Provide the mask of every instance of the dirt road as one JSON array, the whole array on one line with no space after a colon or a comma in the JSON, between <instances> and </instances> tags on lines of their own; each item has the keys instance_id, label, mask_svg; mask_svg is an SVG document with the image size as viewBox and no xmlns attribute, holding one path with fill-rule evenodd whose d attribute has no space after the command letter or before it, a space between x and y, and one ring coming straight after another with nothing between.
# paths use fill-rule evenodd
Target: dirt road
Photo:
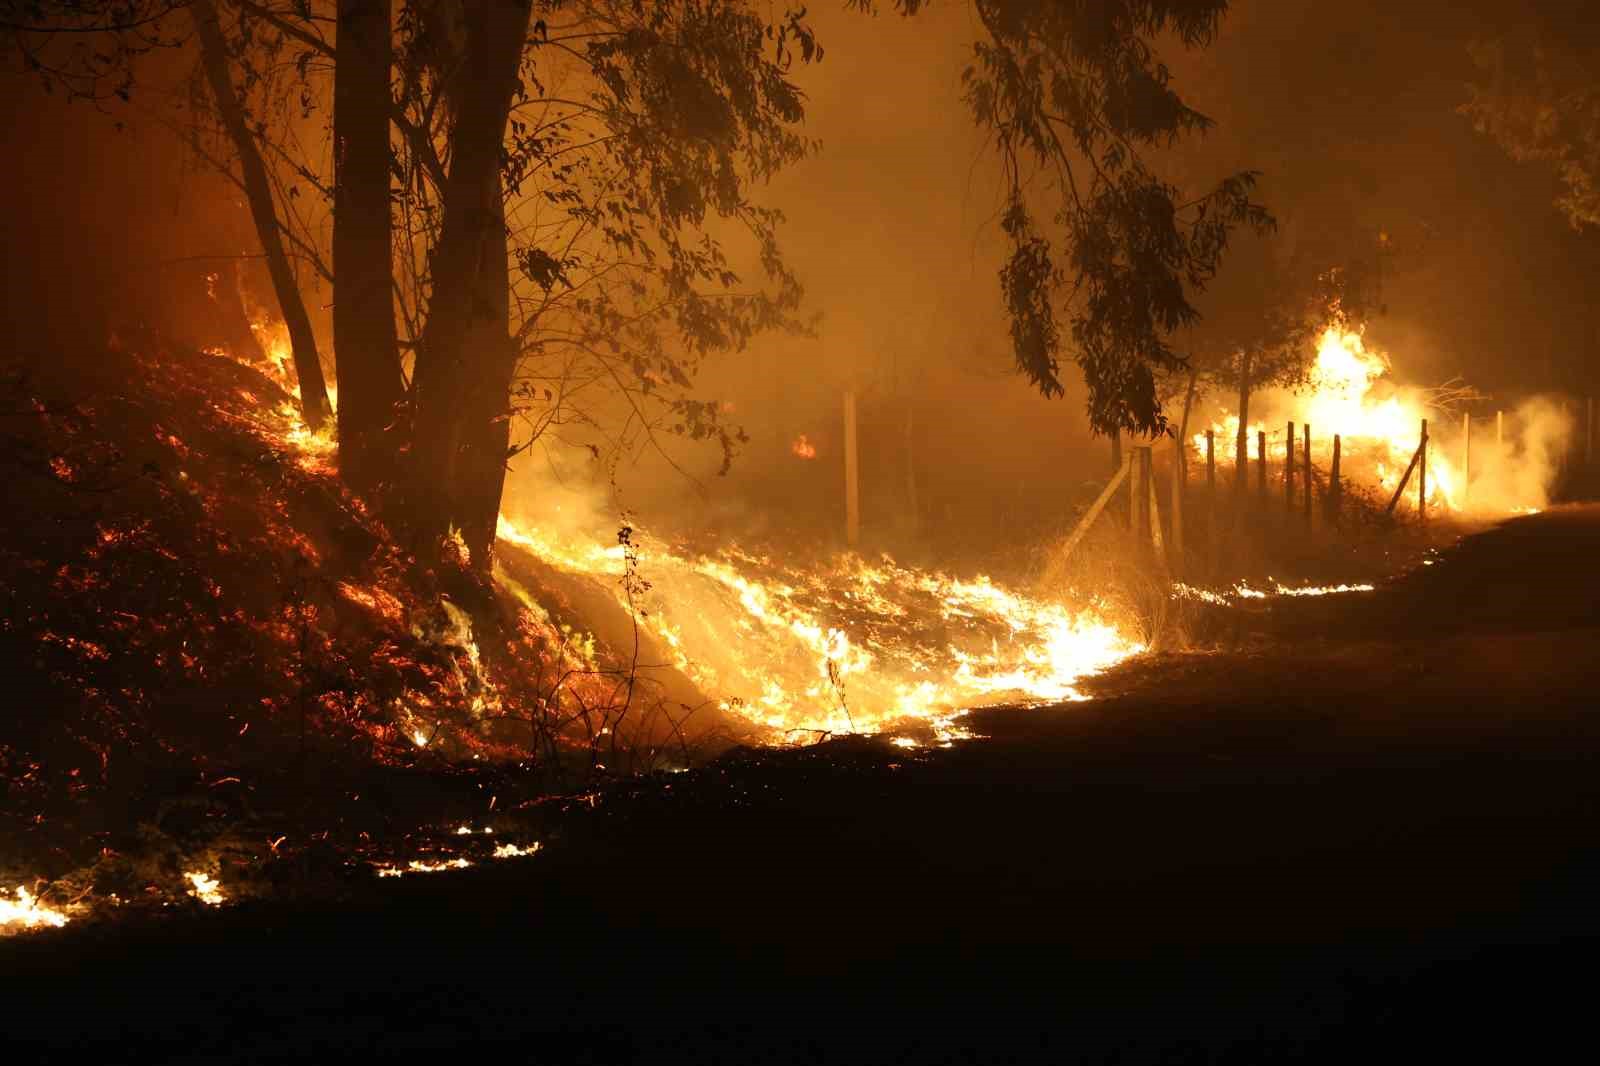
<instances>
[{"instance_id":1,"label":"dirt road","mask_svg":"<svg viewBox=\"0 0 1600 1066\"><path fill-rule=\"evenodd\" d=\"M736 754L709 768L617 791L526 863L390 882L352 904L255 907L146 925L87 929L0 945L11 1062L58 1047L93 1048L104 1061L318 1061L337 1053L502 1054L543 1061L1249 1061L1498 1052L1526 1060L1584 1030L1600 900L1600 712L1600 508L1577 508L1516 521L1467 541L1418 573L1372 595L1274 607L1233 651L1148 659L1097 681L1098 701L1056 709L987 711L972 719L986 739L945 751L903 751L875 741L841 742L801 752Z\"/></svg>"}]
</instances>

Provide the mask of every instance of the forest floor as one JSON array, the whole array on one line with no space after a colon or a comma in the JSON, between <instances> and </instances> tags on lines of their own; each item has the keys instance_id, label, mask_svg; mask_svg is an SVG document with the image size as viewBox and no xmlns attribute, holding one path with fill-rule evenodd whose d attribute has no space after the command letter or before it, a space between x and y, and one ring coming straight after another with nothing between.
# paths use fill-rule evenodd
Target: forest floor
<instances>
[{"instance_id":1,"label":"forest floor","mask_svg":"<svg viewBox=\"0 0 1600 1066\"><path fill-rule=\"evenodd\" d=\"M1434 1060L1461 1050L1538 1059L1587 1025L1590 958L1600 938L1600 774L1600 656L1600 507L1565 507L1480 532L1376 593L1274 604L1242 618L1224 650L1144 657L1094 680L1088 704L976 712L969 721L980 739L940 751L854 738L793 750L737 750L702 768L622 783L549 819L538 856L444 874L371 881L336 901L270 901L77 927L0 942L7 1063L87 1050L108 1061L317 1061L336 1053L422 1057L469 1049L548 1061L887 1062L1329 1060L1381 1054Z\"/></svg>"}]
</instances>

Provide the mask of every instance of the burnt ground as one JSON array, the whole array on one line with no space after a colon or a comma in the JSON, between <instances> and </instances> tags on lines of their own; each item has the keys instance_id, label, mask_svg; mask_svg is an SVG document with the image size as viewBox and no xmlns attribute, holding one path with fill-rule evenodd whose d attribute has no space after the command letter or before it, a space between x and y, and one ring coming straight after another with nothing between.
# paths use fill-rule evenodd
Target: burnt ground
<instances>
[{"instance_id":1,"label":"burnt ground","mask_svg":"<svg viewBox=\"0 0 1600 1066\"><path fill-rule=\"evenodd\" d=\"M903 751L875 741L841 741L795 752L736 751L704 769L622 785L552 827L545 852L530 860L373 884L340 903L255 903L213 913L94 925L0 943L7 1063L87 1050L103 1061L325 1061L334 1056L493 1054L531 1061L886 1062L1342 1060L1377 1055L1430 1061L1467 1052L1537 1060L1587 1033L1595 953L1600 944L1600 722L1594 694L1600 681L1600 508L1585 506L1515 521L1467 540L1436 563L1372 595L1282 604L1246 617L1231 650L1148 658L1096 681L1097 701L1056 709L986 711L972 720L985 739L944 751Z\"/></svg>"}]
</instances>

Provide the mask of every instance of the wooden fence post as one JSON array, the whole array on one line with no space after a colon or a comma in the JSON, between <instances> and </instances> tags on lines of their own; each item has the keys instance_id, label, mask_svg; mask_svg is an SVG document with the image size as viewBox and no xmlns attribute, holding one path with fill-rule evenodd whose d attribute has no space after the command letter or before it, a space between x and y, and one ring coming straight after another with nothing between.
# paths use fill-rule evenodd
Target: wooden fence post
<instances>
[{"instance_id":1,"label":"wooden fence post","mask_svg":"<svg viewBox=\"0 0 1600 1066\"><path fill-rule=\"evenodd\" d=\"M859 544L859 491L857 437L857 415L856 396L852 389L844 393L845 473L847 545L854 550Z\"/></svg>"},{"instance_id":2,"label":"wooden fence post","mask_svg":"<svg viewBox=\"0 0 1600 1066\"><path fill-rule=\"evenodd\" d=\"M1264 510L1266 502L1266 485L1267 451L1266 435L1265 431L1258 431L1258 462L1257 466L1258 482L1258 493L1260 504Z\"/></svg>"},{"instance_id":3,"label":"wooden fence post","mask_svg":"<svg viewBox=\"0 0 1600 1066\"><path fill-rule=\"evenodd\" d=\"M1385 511L1386 515L1392 515L1422 457L1423 447L1420 443L1402 476L1392 497Z\"/></svg>"},{"instance_id":4,"label":"wooden fence post","mask_svg":"<svg viewBox=\"0 0 1600 1066\"><path fill-rule=\"evenodd\" d=\"M1207 549L1213 569L1218 558L1217 533L1218 528L1215 474L1215 449L1214 430L1208 429L1205 434L1206 440L1206 476L1208 505L1207 510Z\"/></svg>"},{"instance_id":5,"label":"wooden fence post","mask_svg":"<svg viewBox=\"0 0 1600 1066\"><path fill-rule=\"evenodd\" d=\"M1070 536L1062 551L1062 559L1070 555L1106 506L1124 479L1128 476L1130 460L1125 460L1121 465Z\"/></svg>"},{"instance_id":6,"label":"wooden fence post","mask_svg":"<svg viewBox=\"0 0 1600 1066\"><path fill-rule=\"evenodd\" d=\"M1418 467L1419 483L1419 521L1425 523L1427 519L1427 467L1428 423L1426 418L1421 420L1421 434L1418 454L1420 458Z\"/></svg>"},{"instance_id":7,"label":"wooden fence post","mask_svg":"<svg viewBox=\"0 0 1600 1066\"><path fill-rule=\"evenodd\" d=\"M1147 473L1149 516L1151 537L1150 542L1155 560L1159 568L1164 571L1168 569L1160 515L1156 483L1153 473L1153 445L1148 445L1143 448L1143 460Z\"/></svg>"},{"instance_id":8,"label":"wooden fence post","mask_svg":"<svg viewBox=\"0 0 1600 1066\"><path fill-rule=\"evenodd\" d=\"M1304 440L1303 462L1305 483L1304 488L1304 518L1308 527L1312 524L1313 512L1313 481L1312 450L1312 426L1308 423L1303 426Z\"/></svg>"},{"instance_id":9,"label":"wooden fence post","mask_svg":"<svg viewBox=\"0 0 1600 1066\"><path fill-rule=\"evenodd\" d=\"M1297 437L1294 421L1288 421L1286 431L1285 478L1285 490L1286 510L1292 513L1294 505L1295 457Z\"/></svg>"},{"instance_id":10,"label":"wooden fence post","mask_svg":"<svg viewBox=\"0 0 1600 1066\"><path fill-rule=\"evenodd\" d=\"M1328 490L1328 511L1330 524L1337 527L1340 518L1341 500L1341 435L1335 434L1333 438L1333 447Z\"/></svg>"},{"instance_id":11,"label":"wooden fence post","mask_svg":"<svg viewBox=\"0 0 1600 1066\"><path fill-rule=\"evenodd\" d=\"M1128 470L1128 511L1127 522L1129 535L1135 537L1139 536L1142 483L1140 483L1137 445L1131 444L1125 451Z\"/></svg>"},{"instance_id":12,"label":"wooden fence post","mask_svg":"<svg viewBox=\"0 0 1600 1066\"><path fill-rule=\"evenodd\" d=\"M1149 479L1150 475L1146 449L1138 445L1132 445L1130 452L1134 476L1131 481L1130 512L1130 534L1139 548L1149 541L1149 515L1148 511L1150 492Z\"/></svg>"},{"instance_id":13,"label":"wooden fence post","mask_svg":"<svg viewBox=\"0 0 1600 1066\"><path fill-rule=\"evenodd\" d=\"M1168 562L1173 571L1181 573L1183 568L1184 546L1184 496L1186 485L1185 441L1178 439L1175 444L1171 505L1172 519L1172 557Z\"/></svg>"}]
</instances>

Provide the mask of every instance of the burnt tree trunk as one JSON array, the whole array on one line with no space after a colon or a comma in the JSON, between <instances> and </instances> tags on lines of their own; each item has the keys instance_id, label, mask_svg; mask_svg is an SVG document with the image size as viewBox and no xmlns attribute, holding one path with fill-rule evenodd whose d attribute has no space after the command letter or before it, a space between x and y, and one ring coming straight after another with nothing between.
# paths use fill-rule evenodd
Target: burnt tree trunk
<instances>
[{"instance_id":1,"label":"burnt tree trunk","mask_svg":"<svg viewBox=\"0 0 1600 1066\"><path fill-rule=\"evenodd\" d=\"M1239 423L1236 440L1235 507L1242 509L1248 488L1249 402L1253 384L1251 376L1253 359L1248 351L1242 358L1239 386L1238 407Z\"/></svg>"},{"instance_id":2,"label":"burnt tree trunk","mask_svg":"<svg viewBox=\"0 0 1600 1066\"><path fill-rule=\"evenodd\" d=\"M459 525L475 565L486 570L491 563L510 447L511 425L511 388L517 360L517 346L510 334L510 278L503 192L497 171L484 190L485 206L495 223L484 240L478 270L486 314L474 323L468 346L472 368L463 399L461 448L458 460Z\"/></svg>"},{"instance_id":3,"label":"burnt tree trunk","mask_svg":"<svg viewBox=\"0 0 1600 1066\"><path fill-rule=\"evenodd\" d=\"M220 116L241 163L241 180L289 336L300 389L303 416L312 431L319 430L328 422L330 407L312 326L282 243L268 174L229 75L227 50L213 0L194 0L191 12L201 46L202 65Z\"/></svg>"},{"instance_id":4,"label":"burnt tree trunk","mask_svg":"<svg viewBox=\"0 0 1600 1066\"><path fill-rule=\"evenodd\" d=\"M336 375L340 393L338 412L340 470L345 482L362 493L377 490L393 469L397 448L397 422L404 393L393 305L391 246L389 109L392 56L391 0L337 0L337 59L334 92L335 197L332 246L335 275L333 321Z\"/></svg>"},{"instance_id":5,"label":"burnt tree trunk","mask_svg":"<svg viewBox=\"0 0 1600 1066\"><path fill-rule=\"evenodd\" d=\"M505 472L503 447L489 471L483 452L491 433L479 423L479 415L491 406L500 414L509 403L508 344L475 345L470 342L495 330L506 338L505 224L497 193L502 144L510 107L519 85L517 71L532 11L529 0L477 0L467 9L464 71L450 141L450 169L446 180L440 237L430 266L433 281L428 320L419 348L414 381L414 459L411 507L418 534L431 538L471 521L480 526L491 480L496 507ZM487 566L487 553L474 553L475 565ZM468 463L477 463L477 477L468 472ZM483 269L498 258L499 268Z\"/></svg>"}]
</instances>

